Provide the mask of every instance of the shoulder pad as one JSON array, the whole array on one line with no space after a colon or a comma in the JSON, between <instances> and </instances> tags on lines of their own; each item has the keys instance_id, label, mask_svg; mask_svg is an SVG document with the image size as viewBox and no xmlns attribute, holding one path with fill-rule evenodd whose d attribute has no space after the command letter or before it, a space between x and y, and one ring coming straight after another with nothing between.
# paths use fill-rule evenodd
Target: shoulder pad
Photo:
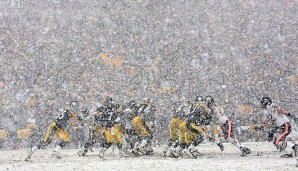
<instances>
[{"instance_id":1,"label":"shoulder pad","mask_svg":"<svg viewBox=\"0 0 298 171\"><path fill-rule=\"evenodd\" d=\"M203 104L199 104L199 107L205 110L208 110L209 109L207 105Z\"/></svg>"},{"instance_id":2,"label":"shoulder pad","mask_svg":"<svg viewBox=\"0 0 298 171\"><path fill-rule=\"evenodd\" d=\"M70 117L74 117L75 115L73 112L69 113L68 117L69 116Z\"/></svg>"}]
</instances>

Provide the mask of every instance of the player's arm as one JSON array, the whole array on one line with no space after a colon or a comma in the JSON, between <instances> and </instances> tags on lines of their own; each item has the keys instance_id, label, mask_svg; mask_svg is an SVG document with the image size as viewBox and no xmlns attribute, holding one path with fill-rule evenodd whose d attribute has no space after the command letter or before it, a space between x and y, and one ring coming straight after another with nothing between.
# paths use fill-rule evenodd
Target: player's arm
<instances>
[{"instance_id":1,"label":"player's arm","mask_svg":"<svg viewBox=\"0 0 298 171\"><path fill-rule=\"evenodd\" d=\"M78 122L77 118L76 118L74 113L71 113L69 114L70 118L69 118L72 125L72 126L77 127L78 127Z\"/></svg>"},{"instance_id":2,"label":"player's arm","mask_svg":"<svg viewBox=\"0 0 298 171\"><path fill-rule=\"evenodd\" d=\"M279 107L277 107L276 110L278 114L288 115L288 111L287 113L283 108Z\"/></svg>"},{"instance_id":3,"label":"player's arm","mask_svg":"<svg viewBox=\"0 0 298 171\"><path fill-rule=\"evenodd\" d=\"M291 118L292 118L296 117L294 116L293 115L282 108L278 107L277 109L277 113L281 115L285 115Z\"/></svg>"}]
</instances>

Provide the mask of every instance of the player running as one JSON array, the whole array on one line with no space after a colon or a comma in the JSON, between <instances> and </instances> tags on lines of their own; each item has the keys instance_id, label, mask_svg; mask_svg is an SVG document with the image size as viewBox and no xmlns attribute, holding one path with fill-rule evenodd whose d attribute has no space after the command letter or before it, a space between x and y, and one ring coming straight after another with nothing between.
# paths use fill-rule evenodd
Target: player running
<instances>
[{"instance_id":1,"label":"player running","mask_svg":"<svg viewBox=\"0 0 298 171\"><path fill-rule=\"evenodd\" d=\"M77 121L75 117L75 113L72 110L68 109L64 109L62 114L57 118L55 119L53 123L49 126L43 141L40 142L36 145L31 148L27 155L25 159L25 161L29 161L34 152L41 148L43 149L52 142L53 138L56 137L60 140L59 141L52 155L59 159L61 158L59 151L69 142L70 142L70 137L67 131L68 123L69 120L75 128L76 126L77 128Z\"/></svg>"}]
</instances>

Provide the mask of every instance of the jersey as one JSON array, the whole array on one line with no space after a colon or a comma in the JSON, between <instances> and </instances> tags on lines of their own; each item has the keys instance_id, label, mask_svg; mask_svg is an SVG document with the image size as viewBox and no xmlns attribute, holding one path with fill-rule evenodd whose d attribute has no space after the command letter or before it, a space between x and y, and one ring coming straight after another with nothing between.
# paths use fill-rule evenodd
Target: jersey
<instances>
[{"instance_id":1,"label":"jersey","mask_svg":"<svg viewBox=\"0 0 298 171\"><path fill-rule=\"evenodd\" d=\"M279 127L283 125L285 123L290 122L290 121L285 114L285 113L281 107L274 103L273 103L267 107L264 113L266 118L268 118L273 122L275 123L275 126Z\"/></svg>"},{"instance_id":2,"label":"jersey","mask_svg":"<svg viewBox=\"0 0 298 171\"><path fill-rule=\"evenodd\" d=\"M58 118L56 118L55 122L57 127L64 129L66 128L68 124L68 120L72 117L75 117L75 115L73 111L67 110L63 110L65 111L61 114L60 115Z\"/></svg>"},{"instance_id":3,"label":"jersey","mask_svg":"<svg viewBox=\"0 0 298 171\"><path fill-rule=\"evenodd\" d=\"M132 122L133 118L137 116L137 108L131 107L127 108L123 111L124 114L123 119L125 123L125 129L132 129Z\"/></svg>"},{"instance_id":4,"label":"jersey","mask_svg":"<svg viewBox=\"0 0 298 171\"><path fill-rule=\"evenodd\" d=\"M106 128L108 128L112 127L121 120L119 116L117 116L116 105L113 103L107 103L109 104L104 104L97 108L98 112L102 113L96 117L95 121L97 122L101 122L101 125Z\"/></svg>"},{"instance_id":5,"label":"jersey","mask_svg":"<svg viewBox=\"0 0 298 171\"><path fill-rule=\"evenodd\" d=\"M195 116L197 124L204 125L209 125L211 123L212 119L212 115L208 107L203 103L197 103L193 105L192 108L191 114L190 114L192 117Z\"/></svg>"},{"instance_id":6,"label":"jersey","mask_svg":"<svg viewBox=\"0 0 298 171\"><path fill-rule=\"evenodd\" d=\"M172 112L174 112L173 117L174 118L185 118L186 114L184 108L186 107L183 105L178 105L180 106L176 107L174 111Z\"/></svg>"},{"instance_id":7,"label":"jersey","mask_svg":"<svg viewBox=\"0 0 298 171\"><path fill-rule=\"evenodd\" d=\"M185 118L191 113L192 105L193 104L189 104L185 103L187 104L183 105L183 109L182 109L184 114L183 118L184 116Z\"/></svg>"},{"instance_id":8,"label":"jersey","mask_svg":"<svg viewBox=\"0 0 298 171\"><path fill-rule=\"evenodd\" d=\"M218 107L215 105L210 108L211 112L218 120L220 124L225 124L228 119L229 119L224 113L220 111Z\"/></svg>"},{"instance_id":9,"label":"jersey","mask_svg":"<svg viewBox=\"0 0 298 171\"><path fill-rule=\"evenodd\" d=\"M79 127L88 127L88 126L90 123L91 118L89 112L87 113L82 112L78 115Z\"/></svg>"},{"instance_id":10,"label":"jersey","mask_svg":"<svg viewBox=\"0 0 298 171\"><path fill-rule=\"evenodd\" d=\"M147 121L153 121L155 119L153 115L156 109L155 108L152 104L141 104L140 108L138 110L138 114L144 119Z\"/></svg>"}]
</instances>

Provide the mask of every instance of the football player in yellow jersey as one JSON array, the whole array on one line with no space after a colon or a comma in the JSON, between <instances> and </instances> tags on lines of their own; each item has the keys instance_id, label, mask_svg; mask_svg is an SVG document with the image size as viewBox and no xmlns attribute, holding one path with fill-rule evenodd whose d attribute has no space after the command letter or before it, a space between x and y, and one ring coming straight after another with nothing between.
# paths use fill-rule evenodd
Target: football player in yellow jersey
<instances>
[{"instance_id":1,"label":"football player in yellow jersey","mask_svg":"<svg viewBox=\"0 0 298 171\"><path fill-rule=\"evenodd\" d=\"M99 156L103 159L105 151L114 143L116 143L119 150L119 156L121 157L125 157L129 156L122 150L122 135L121 130L119 124L118 124L121 120L120 116L118 114L123 111L119 111L120 108L115 105L111 97L107 96L102 106L101 105L98 109L102 114L102 118L100 119L103 125L103 138L101 143L100 148Z\"/></svg>"},{"instance_id":2,"label":"football player in yellow jersey","mask_svg":"<svg viewBox=\"0 0 298 171\"><path fill-rule=\"evenodd\" d=\"M141 142L136 142L132 151L133 154L138 155L146 155L151 154L153 153L153 149L149 147L151 142L152 137L154 132L155 124L155 117L156 107L152 104L148 98L144 98L143 101L138 110L138 116L134 117L132 121L132 126L133 128L136 132L141 140Z\"/></svg>"},{"instance_id":3,"label":"football player in yellow jersey","mask_svg":"<svg viewBox=\"0 0 298 171\"><path fill-rule=\"evenodd\" d=\"M61 158L60 154L59 153L60 149L64 147L70 140L70 137L67 131L68 121L70 121L71 122L73 126L77 127L77 121L75 117L75 113L72 110L68 109L64 109L63 113L57 118L54 121L49 127L43 140L36 145L31 148L26 158L25 157L25 161L29 161L33 153L37 150L41 148L44 149L47 145L51 143L54 137L56 137L60 140L55 149L53 153L53 155L57 158Z\"/></svg>"},{"instance_id":4,"label":"football player in yellow jersey","mask_svg":"<svg viewBox=\"0 0 298 171\"><path fill-rule=\"evenodd\" d=\"M179 126L185 119L186 114L185 111L185 107L187 107L187 105L183 102L185 101L180 101L176 104L174 104L173 109L172 111L173 115L172 119L170 120L169 129L170 137L167 145L163 151L163 155L166 156L170 155L169 150L171 147L176 148L179 144Z\"/></svg>"},{"instance_id":5,"label":"football player in yellow jersey","mask_svg":"<svg viewBox=\"0 0 298 171\"><path fill-rule=\"evenodd\" d=\"M208 122L210 122L210 117L207 113L207 106L203 104L203 99L201 96L197 96L195 101L192 105L191 109L190 114L187 115L187 119L182 122L179 126L179 144L180 144L177 148L170 151L173 157L178 157L182 155L182 152L189 156L189 157L196 158L199 154L195 148L197 145L201 143L204 139L204 135L206 135L206 133L202 127L200 126Z\"/></svg>"}]
</instances>

